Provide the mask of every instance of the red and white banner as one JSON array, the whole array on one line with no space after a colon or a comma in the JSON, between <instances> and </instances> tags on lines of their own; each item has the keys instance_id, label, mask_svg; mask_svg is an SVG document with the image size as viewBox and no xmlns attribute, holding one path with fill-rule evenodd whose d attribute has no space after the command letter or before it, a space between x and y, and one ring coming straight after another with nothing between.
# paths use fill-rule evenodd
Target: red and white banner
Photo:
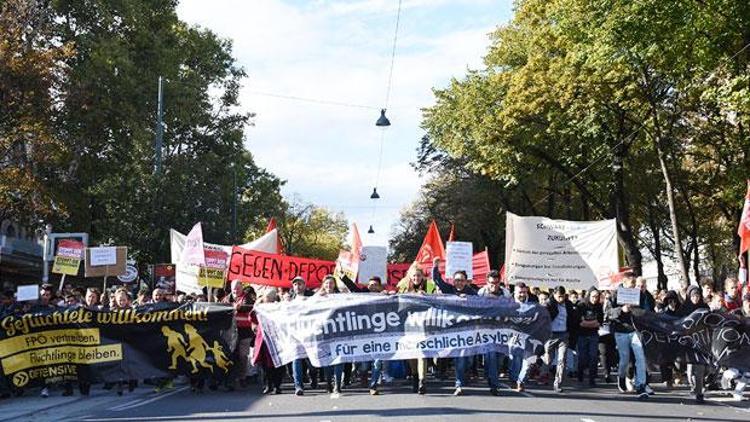
<instances>
[{"instance_id":1,"label":"red and white banner","mask_svg":"<svg viewBox=\"0 0 750 422\"><path fill-rule=\"evenodd\" d=\"M235 245L232 250L227 276L228 280L237 280L249 283L286 288L291 288L291 280L298 276L302 277L309 288L315 288L319 286L325 276L334 272L335 262L268 253L246 249Z\"/></svg>"}]
</instances>

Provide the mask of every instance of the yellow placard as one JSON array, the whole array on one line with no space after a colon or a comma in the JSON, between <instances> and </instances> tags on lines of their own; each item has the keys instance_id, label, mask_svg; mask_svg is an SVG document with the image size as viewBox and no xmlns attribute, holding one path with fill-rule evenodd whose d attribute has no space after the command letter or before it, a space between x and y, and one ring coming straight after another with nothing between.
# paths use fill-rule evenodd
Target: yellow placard
<instances>
[{"instance_id":1,"label":"yellow placard","mask_svg":"<svg viewBox=\"0 0 750 422\"><path fill-rule=\"evenodd\" d=\"M225 282L224 271L223 269L203 267L201 267L199 272L198 283L201 286L220 288L224 287Z\"/></svg>"},{"instance_id":2,"label":"yellow placard","mask_svg":"<svg viewBox=\"0 0 750 422\"><path fill-rule=\"evenodd\" d=\"M122 349L122 345L119 343L115 344L85 347L79 346L64 346L34 350L21 353L2 359L2 366L5 374L9 374L30 368L58 364L92 364L104 362L119 361L123 359Z\"/></svg>"},{"instance_id":3,"label":"yellow placard","mask_svg":"<svg viewBox=\"0 0 750 422\"><path fill-rule=\"evenodd\" d=\"M52 269L52 273L58 274L77 275L80 267L81 259L74 258L70 257L56 256L54 262Z\"/></svg>"},{"instance_id":4,"label":"yellow placard","mask_svg":"<svg viewBox=\"0 0 750 422\"><path fill-rule=\"evenodd\" d=\"M99 328L89 328L87 329L66 329L52 330L12 337L4 340L0 341L0 358L32 349L66 345L81 345L88 346L101 344Z\"/></svg>"}]
</instances>

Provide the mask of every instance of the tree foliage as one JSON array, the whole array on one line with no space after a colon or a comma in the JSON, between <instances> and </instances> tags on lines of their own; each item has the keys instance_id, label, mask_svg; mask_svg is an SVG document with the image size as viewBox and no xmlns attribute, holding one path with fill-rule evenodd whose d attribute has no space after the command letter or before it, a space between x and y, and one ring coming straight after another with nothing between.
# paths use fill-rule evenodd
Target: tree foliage
<instances>
[{"instance_id":1,"label":"tree foliage","mask_svg":"<svg viewBox=\"0 0 750 422\"><path fill-rule=\"evenodd\" d=\"M447 88L435 90L436 104L424 110L423 126L427 132L417 165L423 168L435 163L449 164L435 170L436 182L452 174L473 173L473 178L487 177L497 182L496 195L514 199L501 204L498 210L568 219L618 218L618 234L629 264L641 271L641 250L645 250L661 264L662 256L681 259L694 277L710 268L718 277L734 266L732 242L748 172L747 110L750 8L746 3L723 0L662 2L658 1L525 0L517 2L513 20L493 33L483 69L469 71L464 78L452 80ZM427 184L422 197L438 195L441 185ZM490 221L480 220L498 232L503 229ZM660 264L660 280L665 280Z\"/></svg>"}]
</instances>

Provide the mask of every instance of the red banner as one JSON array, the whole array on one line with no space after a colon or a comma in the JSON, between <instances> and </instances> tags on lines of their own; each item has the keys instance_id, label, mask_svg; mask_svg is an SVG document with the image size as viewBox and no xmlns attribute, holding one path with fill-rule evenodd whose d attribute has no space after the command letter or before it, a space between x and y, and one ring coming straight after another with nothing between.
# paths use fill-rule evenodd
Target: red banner
<instances>
[{"instance_id":1,"label":"red banner","mask_svg":"<svg viewBox=\"0 0 750 422\"><path fill-rule=\"evenodd\" d=\"M228 271L228 280L239 280L243 282L286 288L291 288L291 280L297 276L304 278L309 288L315 288L319 286L326 275L333 273L336 262L296 257L287 255L272 254L245 249L234 245Z\"/></svg>"}]
</instances>

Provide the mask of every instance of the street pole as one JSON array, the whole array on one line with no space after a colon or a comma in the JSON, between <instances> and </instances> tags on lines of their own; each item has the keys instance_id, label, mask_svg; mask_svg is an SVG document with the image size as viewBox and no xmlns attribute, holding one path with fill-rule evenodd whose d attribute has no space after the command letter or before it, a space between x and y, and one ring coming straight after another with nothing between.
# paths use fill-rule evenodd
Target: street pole
<instances>
[{"instance_id":1,"label":"street pole","mask_svg":"<svg viewBox=\"0 0 750 422\"><path fill-rule=\"evenodd\" d=\"M48 283L49 279L49 267L50 257L52 253L52 249L53 245L51 244L52 240L49 238L52 232L52 228L51 224L46 224L44 229L43 246L43 273L42 280L44 284Z\"/></svg>"},{"instance_id":2,"label":"street pole","mask_svg":"<svg viewBox=\"0 0 750 422\"><path fill-rule=\"evenodd\" d=\"M238 243L237 240L237 171L236 166L233 162L233 182L232 199L233 203L232 214L232 243L234 244Z\"/></svg>"},{"instance_id":3,"label":"street pole","mask_svg":"<svg viewBox=\"0 0 750 422\"><path fill-rule=\"evenodd\" d=\"M161 173L162 159L163 133L163 80L162 76L159 76L158 81L157 115L156 135L155 144L155 173Z\"/></svg>"}]
</instances>

